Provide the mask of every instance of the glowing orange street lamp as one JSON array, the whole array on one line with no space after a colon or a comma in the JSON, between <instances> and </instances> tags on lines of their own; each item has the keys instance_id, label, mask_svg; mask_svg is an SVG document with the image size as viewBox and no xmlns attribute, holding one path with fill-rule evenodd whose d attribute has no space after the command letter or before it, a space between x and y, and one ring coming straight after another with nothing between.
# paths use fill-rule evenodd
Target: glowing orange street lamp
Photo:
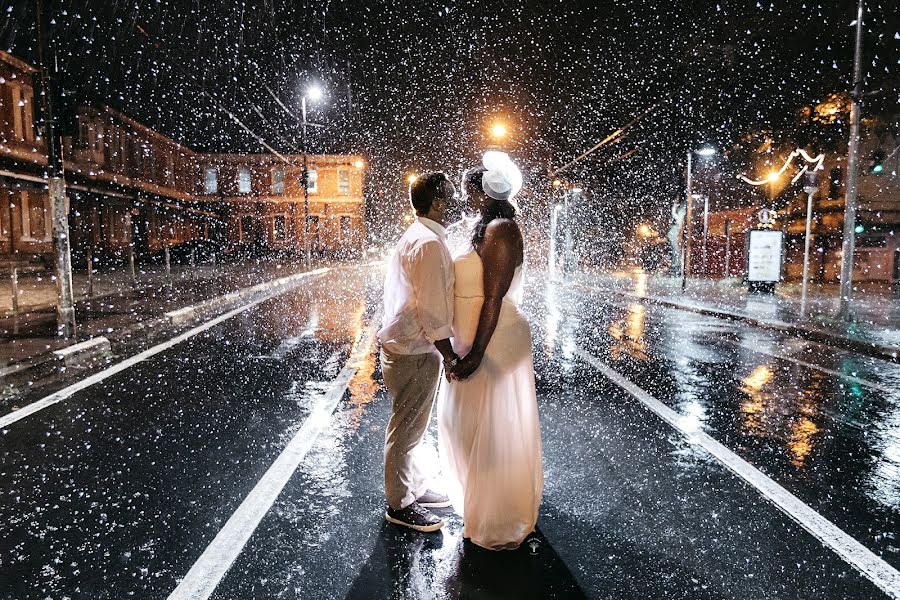
<instances>
[{"instance_id":1,"label":"glowing orange street lamp","mask_svg":"<svg viewBox=\"0 0 900 600\"><path fill-rule=\"evenodd\" d=\"M506 137L508 133L507 126L501 121L497 121L490 127L491 136L496 139L502 139Z\"/></svg>"},{"instance_id":2,"label":"glowing orange street lamp","mask_svg":"<svg viewBox=\"0 0 900 600\"><path fill-rule=\"evenodd\" d=\"M407 177L407 181L410 185L414 183L418 178L419 177L415 174L411 174Z\"/></svg>"}]
</instances>

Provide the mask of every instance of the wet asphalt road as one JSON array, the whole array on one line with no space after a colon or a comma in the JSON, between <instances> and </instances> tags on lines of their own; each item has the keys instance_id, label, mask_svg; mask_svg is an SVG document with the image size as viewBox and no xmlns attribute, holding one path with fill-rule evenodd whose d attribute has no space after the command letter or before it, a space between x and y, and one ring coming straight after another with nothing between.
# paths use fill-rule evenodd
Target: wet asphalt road
<instances>
[{"instance_id":1,"label":"wet asphalt road","mask_svg":"<svg viewBox=\"0 0 900 600\"><path fill-rule=\"evenodd\" d=\"M462 543L457 517L438 535L407 534L382 522L381 444L388 411L373 350L366 354L342 401L215 591L213 598L884 598L874 585L732 473L577 357L578 348L598 357L736 452L896 567L900 565L900 392L900 367L699 315L621 301L615 296L552 284L538 274L530 276L526 309L533 327L547 481L538 530L527 547L498 555ZM351 346L378 308L380 272L348 267L253 308L173 348L0 431L0 598L166 598L294 435L347 360Z\"/></svg>"}]
</instances>

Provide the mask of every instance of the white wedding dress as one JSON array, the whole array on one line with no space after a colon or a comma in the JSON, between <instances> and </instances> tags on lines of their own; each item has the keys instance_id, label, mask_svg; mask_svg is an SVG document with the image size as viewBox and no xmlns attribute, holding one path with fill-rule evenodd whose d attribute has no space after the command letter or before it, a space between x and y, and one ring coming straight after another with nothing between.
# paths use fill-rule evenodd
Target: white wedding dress
<instances>
[{"instance_id":1,"label":"white wedding dress","mask_svg":"<svg viewBox=\"0 0 900 600\"><path fill-rule=\"evenodd\" d=\"M532 532L536 523L543 485L540 427L537 409L530 326L518 307L523 294L523 268L519 267L503 300L499 320L478 370L466 381L442 381L438 404L439 450L449 497L455 509L464 519L464 537L483 547L497 549L517 547ZM465 356L473 343L483 302L483 268L480 256L473 251L455 259L455 307L452 344L458 355Z\"/></svg>"}]
</instances>

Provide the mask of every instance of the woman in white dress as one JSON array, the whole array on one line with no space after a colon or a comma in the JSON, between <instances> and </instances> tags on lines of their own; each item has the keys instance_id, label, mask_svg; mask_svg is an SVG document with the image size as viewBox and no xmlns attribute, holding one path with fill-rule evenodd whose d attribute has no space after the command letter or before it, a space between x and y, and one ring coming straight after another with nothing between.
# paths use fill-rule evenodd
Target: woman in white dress
<instances>
[{"instance_id":1,"label":"woman in white dress","mask_svg":"<svg viewBox=\"0 0 900 600\"><path fill-rule=\"evenodd\" d=\"M530 326L518 307L523 291L523 241L511 199L521 187L521 174L505 153L489 152L484 157L484 168L470 169L464 177L463 189L468 198L467 205L481 215L474 228L471 248L455 259L455 305L452 343L456 353L463 357L457 364L448 366L449 380L442 382L438 403L439 449L451 503L464 520L464 537L487 549L510 549L518 547L535 528L543 485L540 429L536 399Z\"/></svg>"}]
</instances>

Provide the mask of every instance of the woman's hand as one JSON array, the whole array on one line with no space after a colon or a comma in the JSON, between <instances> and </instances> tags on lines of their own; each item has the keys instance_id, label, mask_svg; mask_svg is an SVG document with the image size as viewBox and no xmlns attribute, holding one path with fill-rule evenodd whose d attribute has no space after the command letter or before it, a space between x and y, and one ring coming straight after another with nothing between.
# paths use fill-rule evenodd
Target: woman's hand
<instances>
[{"instance_id":1,"label":"woman's hand","mask_svg":"<svg viewBox=\"0 0 900 600\"><path fill-rule=\"evenodd\" d=\"M465 380L477 371L483 359L483 351L473 349L452 368L450 374L453 379L460 380Z\"/></svg>"}]
</instances>

